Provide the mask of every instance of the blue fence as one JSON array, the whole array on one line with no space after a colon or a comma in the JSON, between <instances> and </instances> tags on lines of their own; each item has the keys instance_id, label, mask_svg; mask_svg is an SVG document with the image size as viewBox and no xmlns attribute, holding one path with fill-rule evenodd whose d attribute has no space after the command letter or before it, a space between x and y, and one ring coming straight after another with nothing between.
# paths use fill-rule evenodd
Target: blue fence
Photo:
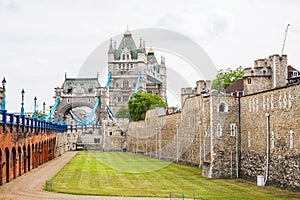
<instances>
[{"instance_id":1,"label":"blue fence","mask_svg":"<svg viewBox=\"0 0 300 200\"><path fill-rule=\"evenodd\" d=\"M0 127L2 124L3 128L3 132L6 132L8 126L11 133L12 131L13 133L14 128L16 128L16 132L33 132L33 131L38 134L38 133L43 132L49 133L52 132L64 132L68 129L67 125L54 124L54 123L43 121L45 120L41 120L30 118L26 118L28 117L8 113L4 110L0 110Z\"/></svg>"}]
</instances>

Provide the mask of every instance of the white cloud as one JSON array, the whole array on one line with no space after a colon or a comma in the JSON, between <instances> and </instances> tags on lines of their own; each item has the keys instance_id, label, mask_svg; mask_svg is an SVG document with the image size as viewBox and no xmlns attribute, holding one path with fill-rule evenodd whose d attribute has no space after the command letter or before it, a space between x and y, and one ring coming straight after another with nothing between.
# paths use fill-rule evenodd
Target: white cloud
<instances>
[{"instance_id":1,"label":"white cloud","mask_svg":"<svg viewBox=\"0 0 300 200\"><path fill-rule=\"evenodd\" d=\"M300 25L299 1L293 0L284 1L256 0L241 1L235 0L220 1L216 0L209 1L155 0L145 2L130 0L126 1L118 0L103 1L95 0L53 0L49 1L31 0L0 0L0 53L1 57L0 64L1 76L6 76L8 83L7 106L9 110L19 110L19 94L23 86L26 90L26 95L40 95L39 99L44 99L48 105L53 102L53 88L62 84L65 70L69 75L76 76L79 69L89 54L101 43L111 37L123 31L128 24L132 30L147 27L160 27L176 31L188 36L200 44L213 60L218 67L251 66L254 59L265 57L273 53L278 53L281 48L285 27L287 23L291 24L286 46L286 52L289 56L289 63L296 67L300 65L300 58L298 54L300 46L299 33ZM43 88L41 89L40 84L31 84L35 81L27 81L36 77L43 77L37 79L36 83L42 82Z\"/></svg>"}]
</instances>

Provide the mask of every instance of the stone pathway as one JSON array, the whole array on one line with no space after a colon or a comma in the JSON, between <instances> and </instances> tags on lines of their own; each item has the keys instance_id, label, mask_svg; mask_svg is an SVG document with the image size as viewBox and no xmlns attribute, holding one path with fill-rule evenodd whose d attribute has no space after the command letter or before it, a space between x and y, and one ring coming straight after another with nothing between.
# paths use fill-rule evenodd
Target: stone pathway
<instances>
[{"instance_id":1,"label":"stone pathway","mask_svg":"<svg viewBox=\"0 0 300 200\"><path fill-rule=\"evenodd\" d=\"M77 153L75 152L68 152L59 157L50 161L29 172L2 186L0 186L0 200L37 200L41 199L46 200L80 200L84 199L111 200L157 200L162 200L158 198L145 198L123 197L106 197L98 196L76 195L65 194L59 193L49 192L42 190L43 185L45 184L46 180L49 180Z\"/></svg>"}]
</instances>

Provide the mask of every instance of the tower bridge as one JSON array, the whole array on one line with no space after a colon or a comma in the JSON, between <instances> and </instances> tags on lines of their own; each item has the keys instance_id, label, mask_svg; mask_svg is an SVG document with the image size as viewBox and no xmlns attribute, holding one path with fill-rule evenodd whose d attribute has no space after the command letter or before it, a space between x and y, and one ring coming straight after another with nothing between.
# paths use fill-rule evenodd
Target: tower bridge
<instances>
[{"instance_id":1,"label":"tower bridge","mask_svg":"<svg viewBox=\"0 0 300 200\"><path fill-rule=\"evenodd\" d=\"M5 90L6 79L2 80L2 88L0 87L1 98L0 121L0 185L8 182L69 150L74 150L79 147L85 148L110 149L116 144L109 144L110 140L104 134L112 134L108 131L102 132L110 123L113 127L113 132L120 132L120 136L124 144L121 148L125 150L127 145L124 139L129 121L114 119L114 115L121 106L127 105L128 100L139 90L150 93L159 94L164 100L166 97L166 71L165 60L162 56L160 64L157 60L152 49L146 50L145 43L141 38L138 49L133 39L131 32L127 29L125 32L118 48L112 45L112 40L108 50L108 79L105 86L100 86L99 77L79 78L70 78L65 75L65 79L61 87L55 87L54 103L50 108L50 113L45 113L45 102L43 106L42 116L37 110L36 100L36 96L34 100L34 110L31 116L25 115L24 104L24 90L22 90L21 109L20 113L14 114L7 112L6 107L5 95L6 89ZM87 108L90 110L84 114L77 108Z\"/></svg>"}]
</instances>

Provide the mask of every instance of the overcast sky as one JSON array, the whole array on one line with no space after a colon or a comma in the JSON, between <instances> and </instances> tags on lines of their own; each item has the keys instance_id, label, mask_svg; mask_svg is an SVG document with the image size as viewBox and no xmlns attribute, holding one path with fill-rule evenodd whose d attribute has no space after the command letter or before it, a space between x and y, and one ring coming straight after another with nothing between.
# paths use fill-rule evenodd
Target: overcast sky
<instances>
[{"instance_id":1,"label":"overcast sky","mask_svg":"<svg viewBox=\"0 0 300 200\"><path fill-rule=\"evenodd\" d=\"M40 107L44 101L49 105L53 104L54 87L59 86L63 83L65 71L70 76L76 76L84 61L97 46L111 37L124 31L127 24L131 29L150 28L164 28L182 33L198 43L207 53L218 68L235 68L239 66L250 67L255 59L268 57L273 54L279 54L281 51L286 25L291 23L284 53L288 55L288 63L296 68L300 67L300 58L299 54L300 46L300 1L294 0L235 0L218 1L158 0L71 0L0 0L0 77L5 76L7 81L7 108L9 112L20 110L20 92L23 87L26 93L25 106L26 111L33 111L33 97L37 96Z\"/></svg>"}]
</instances>

